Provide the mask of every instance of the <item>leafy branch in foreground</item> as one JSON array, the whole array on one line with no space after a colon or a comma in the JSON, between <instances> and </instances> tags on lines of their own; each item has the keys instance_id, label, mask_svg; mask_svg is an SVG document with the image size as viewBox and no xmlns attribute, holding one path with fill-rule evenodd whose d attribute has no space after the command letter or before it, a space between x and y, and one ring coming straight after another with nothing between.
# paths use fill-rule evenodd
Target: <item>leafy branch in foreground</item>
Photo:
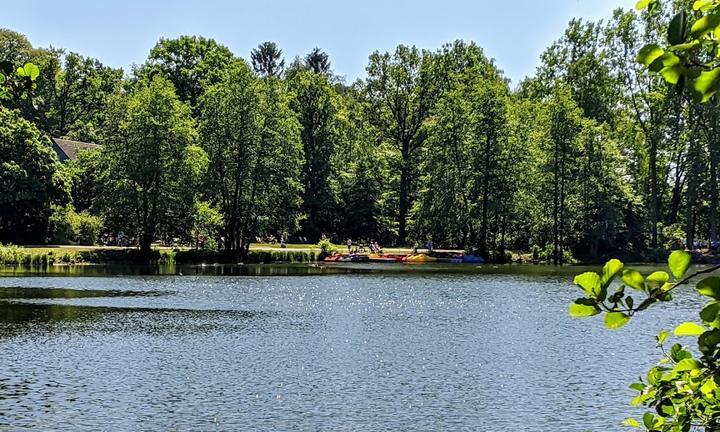
<instances>
[{"instance_id":1,"label":"leafy branch in foreground","mask_svg":"<svg viewBox=\"0 0 720 432\"><path fill-rule=\"evenodd\" d=\"M667 31L667 44L663 47L655 43L648 44L639 51L636 60L653 72L660 74L666 82L677 86L679 92L687 88L696 102L708 102L720 89L720 56L718 56L718 48L720 32L720 0L698 0L693 3L692 10L680 9L670 21ZM660 0L641 0L636 3L636 9L641 10L647 9L651 14L660 6Z\"/></svg>"},{"instance_id":2,"label":"leafy branch in foreground","mask_svg":"<svg viewBox=\"0 0 720 432\"><path fill-rule=\"evenodd\" d=\"M630 418L624 421L627 426L642 427L649 431L686 432L698 427L708 431L720 431L720 368L718 364L720 357L720 277L712 276L700 280L696 287L698 293L711 299L700 311L700 323L686 322L674 328L674 337L695 337L700 355L696 358L690 350L676 342L668 351L664 346L671 333L663 329L656 338L658 345L664 355L657 365L648 371L646 378L632 384L630 388L639 392L631 404L653 408L655 412L646 412L641 421ZM636 270L625 268L623 263L616 259L608 261L602 269L602 273L586 272L575 277L574 282L586 295L570 305L569 312L573 318L583 318L605 313L605 326L610 329L619 329L628 323L631 317L656 303L672 301L672 291L696 277L720 269L720 265L706 268L687 274L692 259L689 253L675 250L670 256L668 262L670 272L658 271L646 276ZM617 278L620 282L610 295L611 286ZM630 294L640 296L640 302Z\"/></svg>"}]
</instances>

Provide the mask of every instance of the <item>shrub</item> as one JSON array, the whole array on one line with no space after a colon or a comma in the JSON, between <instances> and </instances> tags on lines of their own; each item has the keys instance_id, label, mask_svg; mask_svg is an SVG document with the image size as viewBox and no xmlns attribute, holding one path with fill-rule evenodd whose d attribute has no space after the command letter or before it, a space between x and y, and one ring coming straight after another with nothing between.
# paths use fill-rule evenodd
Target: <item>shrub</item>
<instances>
[{"instance_id":1,"label":"shrub","mask_svg":"<svg viewBox=\"0 0 720 432\"><path fill-rule=\"evenodd\" d=\"M49 219L49 239L52 243L61 244L78 243L84 245L92 245L96 244L100 236L103 226L102 218L86 212L77 213L72 205L63 206L53 205L51 208L51 215Z\"/></svg>"}]
</instances>

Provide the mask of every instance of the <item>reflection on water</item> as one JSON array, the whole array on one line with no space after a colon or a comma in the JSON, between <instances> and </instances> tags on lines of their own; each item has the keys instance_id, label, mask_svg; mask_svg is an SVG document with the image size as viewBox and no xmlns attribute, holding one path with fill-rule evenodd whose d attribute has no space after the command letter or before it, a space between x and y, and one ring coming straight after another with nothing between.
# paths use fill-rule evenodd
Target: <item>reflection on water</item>
<instances>
[{"instance_id":1,"label":"reflection on water","mask_svg":"<svg viewBox=\"0 0 720 432\"><path fill-rule=\"evenodd\" d=\"M0 287L0 300L5 299L66 299L96 297L122 297L145 296L157 296L170 294L172 292L150 291L132 291L112 290L72 289L68 288L20 287Z\"/></svg>"},{"instance_id":2,"label":"reflection on water","mask_svg":"<svg viewBox=\"0 0 720 432\"><path fill-rule=\"evenodd\" d=\"M189 430L347 431L362 430L602 431L621 430L621 420L638 412L629 406L628 384L659 357L652 339L659 329L692 318L701 302L688 290L678 292L677 301L652 311L611 335L598 320L572 321L567 316L567 303L579 294L568 282L578 269L463 267L430 266L410 272L403 266L362 266L205 266L176 269L169 275L135 270L123 276L116 270L89 266L67 276L7 271L0 281L0 431Z\"/></svg>"}]
</instances>

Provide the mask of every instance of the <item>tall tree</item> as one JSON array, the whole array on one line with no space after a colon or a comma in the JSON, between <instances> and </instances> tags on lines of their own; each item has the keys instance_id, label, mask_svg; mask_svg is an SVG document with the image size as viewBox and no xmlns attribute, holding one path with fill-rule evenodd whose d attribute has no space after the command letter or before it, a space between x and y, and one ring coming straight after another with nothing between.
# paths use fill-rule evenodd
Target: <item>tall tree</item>
<instances>
[{"instance_id":1,"label":"tall tree","mask_svg":"<svg viewBox=\"0 0 720 432\"><path fill-rule=\"evenodd\" d=\"M290 86L295 96L291 106L296 113L302 127L301 136L305 156L302 170L304 183L303 208L306 218L302 225L304 235L313 241L317 241L323 233L328 234L332 233L335 217L334 208L337 200L333 193L330 183L333 172L332 158L340 141L344 139L342 135L341 105L338 95L324 76L305 71L301 71L294 76L290 82Z\"/></svg>"},{"instance_id":2,"label":"tall tree","mask_svg":"<svg viewBox=\"0 0 720 432\"><path fill-rule=\"evenodd\" d=\"M286 63L282 57L282 52L274 42L267 41L262 43L255 49L251 50L251 60L254 71L261 76L270 77L280 77L282 74Z\"/></svg>"},{"instance_id":3,"label":"tall tree","mask_svg":"<svg viewBox=\"0 0 720 432\"><path fill-rule=\"evenodd\" d=\"M433 79L433 54L400 44L393 54L376 52L371 55L367 69L368 76L365 82L365 89L368 102L368 118L381 135L382 140L394 145L396 154L392 165L399 174L396 182L397 188L397 241L404 244L407 236L408 215L416 195L417 170L422 146L427 136L426 129L426 121L430 116L437 100L438 90Z\"/></svg>"},{"instance_id":4,"label":"tall tree","mask_svg":"<svg viewBox=\"0 0 720 432\"><path fill-rule=\"evenodd\" d=\"M236 62L227 71L221 82L210 87L201 102L200 131L204 148L207 152L210 160L207 176L206 198L216 204L223 216L224 224L225 249L227 253L241 255L247 252L249 245L256 235L263 235L278 229L294 229L300 188L299 169L302 153L299 136L299 126L289 106L288 96L281 92L281 83L272 78L267 81L258 81L243 62Z\"/></svg>"},{"instance_id":5,"label":"tall tree","mask_svg":"<svg viewBox=\"0 0 720 432\"><path fill-rule=\"evenodd\" d=\"M645 142L644 151L647 156L647 176L645 182L649 205L651 246L658 247L658 225L661 221L662 194L661 157L669 137L673 136L668 130L670 125L676 123L676 113L682 109L682 99L676 96L673 90L664 84L661 78L650 73L636 61L636 55L646 41L655 39L660 34L665 33L665 29L659 17L663 15L663 11L659 9L639 17L633 12L617 11L606 31L609 49L611 54L610 61L613 73L623 85L625 104L634 117L637 125L643 135Z\"/></svg>"},{"instance_id":6,"label":"tall tree","mask_svg":"<svg viewBox=\"0 0 720 432\"><path fill-rule=\"evenodd\" d=\"M104 210L111 225L136 236L141 249L145 254L150 252L152 242L160 238L186 237L192 225L192 211L194 203L193 176L192 163L196 158L196 151L192 150L196 139L196 134L189 107L178 99L170 82L160 76L156 76L149 82L139 81L138 88L128 98L119 95L112 108L110 123L104 151L107 167L101 180L104 185Z\"/></svg>"},{"instance_id":7,"label":"tall tree","mask_svg":"<svg viewBox=\"0 0 720 432\"><path fill-rule=\"evenodd\" d=\"M567 243L568 213L568 198L574 185L575 171L577 167L575 160L578 155L578 138L583 126L581 112L573 100L570 90L565 87L557 87L548 106L549 114L549 164L551 184L550 189L552 200L552 218L553 222L552 231L553 259L554 264L563 265Z\"/></svg>"}]
</instances>

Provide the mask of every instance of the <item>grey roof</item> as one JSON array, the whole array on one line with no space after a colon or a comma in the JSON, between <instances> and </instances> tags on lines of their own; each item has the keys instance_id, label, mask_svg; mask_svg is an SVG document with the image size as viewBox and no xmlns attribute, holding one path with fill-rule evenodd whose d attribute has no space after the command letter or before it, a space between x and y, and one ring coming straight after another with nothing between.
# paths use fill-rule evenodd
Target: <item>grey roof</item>
<instances>
[{"instance_id":1,"label":"grey roof","mask_svg":"<svg viewBox=\"0 0 720 432\"><path fill-rule=\"evenodd\" d=\"M68 159L75 160L79 151L92 150L101 148L101 146L97 144L70 140L57 138L51 138L54 144L55 151L58 153L59 160L63 161Z\"/></svg>"}]
</instances>

